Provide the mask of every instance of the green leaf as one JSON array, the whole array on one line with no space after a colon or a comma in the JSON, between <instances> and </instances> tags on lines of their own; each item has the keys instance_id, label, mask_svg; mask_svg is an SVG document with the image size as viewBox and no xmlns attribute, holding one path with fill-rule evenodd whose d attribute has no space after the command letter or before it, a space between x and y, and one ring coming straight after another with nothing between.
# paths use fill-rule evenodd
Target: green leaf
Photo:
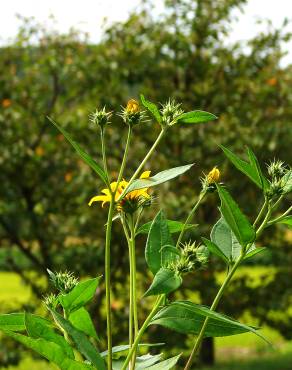
<instances>
[{"instance_id":1,"label":"green leaf","mask_svg":"<svg viewBox=\"0 0 292 370\"><path fill-rule=\"evenodd\" d=\"M84 333L76 328L67 320L63 318L60 314L53 310L50 310L55 320L67 333L71 338L75 344L78 351L84 355L86 359L92 363L96 368L102 370L106 370L105 363L103 359L100 354Z\"/></svg>"},{"instance_id":2,"label":"green leaf","mask_svg":"<svg viewBox=\"0 0 292 370\"><path fill-rule=\"evenodd\" d=\"M264 252L262 251L266 251L267 248L263 247L255 247L254 244L250 250L249 250L244 259L245 260L250 258L258 254Z\"/></svg>"},{"instance_id":3,"label":"green leaf","mask_svg":"<svg viewBox=\"0 0 292 370\"><path fill-rule=\"evenodd\" d=\"M227 316L218 313L205 306L192 303L188 301L177 301L163 308L155 315L150 324L151 325L155 324L160 325L184 334L198 334L206 317L210 318L206 328L205 337L218 337L234 335L249 332L253 333L265 340L254 328L241 323Z\"/></svg>"},{"instance_id":4,"label":"green leaf","mask_svg":"<svg viewBox=\"0 0 292 370\"><path fill-rule=\"evenodd\" d=\"M8 314L1 314L0 317L0 330L17 331L22 331L26 330L25 319L25 314L23 313L12 313ZM50 325L49 321L41 317L36 315L31 315L33 316L35 321L42 323L46 325Z\"/></svg>"},{"instance_id":5,"label":"green leaf","mask_svg":"<svg viewBox=\"0 0 292 370\"><path fill-rule=\"evenodd\" d=\"M93 158L89 155L80 147L78 143L73 140L68 132L60 126L52 119L48 116L48 120L60 131L73 147L86 164L90 166L98 175L102 181L106 184L108 183L106 175L104 171Z\"/></svg>"},{"instance_id":6,"label":"green leaf","mask_svg":"<svg viewBox=\"0 0 292 370\"><path fill-rule=\"evenodd\" d=\"M219 196L221 201L221 205L220 209L223 216L225 220L235 235L236 239L239 241L240 245L244 247L255 239L255 231L254 229L246 217L241 211L236 203L227 191L218 184L216 184Z\"/></svg>"},{"instance_id":7,"label":"green leaf","mask_svg":"<svg viewBox=\"0 0 292 370\"><path fill-rule=\"evenodd\" d=\"M206 247L207 247L210 252L216 255L222 259L225 261L223 262L229 263L228 257L224 254L222 250L213 242L207 239L202 237L203 242Z\"/></svg>"},{"instance_id":8,"label":"green leaf","mask_svg":"<svg viewBox=\"0 0 292 370\"><path fill-rule=\"evenodd\" d=\"M292 170L289 170L283 177L281 181L283 184L283 194L286 194L291 192L292 190Z\"/></svg>"},{"instance_id":9,"label":"green leaf","mask_svg":"<svg viewBox=\"0 0 292 370\"><path fill-rule=\"evenodd\" d=\"M168 181L174 178L179 176L189 170L193 165L194 164L188 164L190 165L186 165L177 167L160 172L154 176L147 179L138 179L134 180L130 186L128 188L125 194L125 195L131 191L140 189L153 187Z\"/></svg>"},{"instance_id":10,"label":"green leaf","mask_svg":"<svg viewBox=\"0 0 292 370\"><path fill-rule=\"evenodd\" d=\"M222 145L220 145L220 147L229 160L230 160L237 169L243 173L253 181L260 189L264 189L268 186L268 182L267 181L263 175L260 169L260 167L256 158L252 151L248 149L249 158L251 162L251 163L242 160L233 153L228 149Z\"/></svg>"},{"instance_id":11,"label":"green leaf","mask_svg":"<svg viewBox=\"0 0 292 370\"><path fill-rule=\"evenodd\" d=\"M170 220L166 220L167 225L170 233L173 234L180 232L183 228L184 224L183 222L174 221ZM150 222L143 224L145 225L140 226L136 234L136 235L141 234L148 234L149 231L152 223L150 220ZM196 224L188 224L187 223L185 231L186 230L199 226Z\"/></svg>"},{"instance_id":12,"label":"green leaf","mask_svg":"<svg viewBox=\"0 0 292 370\"><path fill-rule=\"evenodd\" d=\"M178 288L182 283L182 278L173 271L165 268L161 268L157 273L155 276L151 285L147 291L144 295L144 297L154 295L164 294L168 294L172 292Z\"/></svg>"},{"instance_id":13,"label":"green leaf","mask_svg":"<svg viewBox=\"0 0 292 370\"><path fill-rule=\"evenodd\" d=\"M9 331L5 331L5 334L29 348L33 350L51 362L55 364L62 370L94 370L94 367L74 360L67 357L65 352L60 346L53 342L48 341L41 338L36 339L28 337L27 336Z\"/></svg>"},{"instance_id":14,"label":"green leaf","mask_svg":"<svg viewBox=\"0 0 292 370\"><path fill-rule=\"evenodd\" d=\"M161 123L162 119L158 108L155 104L149 101L141 94L140 97L142 103L145 108L150 111L150 112L154 117L157 121L159 123Z\"/></svg>"},{"instance_id":15,"label":"green leaf","mask_svg":"<svg viewBox=\"0 0 292 370\"><path fill-rule=\"evenodd\" d=\"M174 368L174 367L177 363L181 355L177 355L177 356L171 358L163 361L159 363L149 367L146 368L149 370L169 370Z\"/></svg>"},{"instance_id":16,"label":"green leaf","mask_svg":"<svg viewBox=\"0 0 292 370\"><path fill-rule=\"evenodd\" d=\"M265 190L269 187L269 183L268 181L263 174L259 163L255 155L251 149L249 148L247 148L248 156L252 167L257 176L257 181L261 184L261 188L264 190Z\"/></svg>"},{"instance_id":17,"label":"green leaf","mask_svg":"<svg viewBox=\"0 0 292 370\"><path fill-rule=\"evenodd\" d=\"M147 369L152 365L156 363L161 360L162 356L162 354L153 355L147 354L142 356L137 357L135 369L138 370ZM123 366L124 362L125 359L123 358L112 362L114 363L113 364L113 370L121 370Z\"/></svg>"},{"instance_id":18,"label":"green leaf","mask_svg":"<svg viewBox=\"0 0 292 370\"><path fill-rule=\"evenodd\" d=\"M56 333L51 326L51 322L44 320L40 321L36 316L25 312L25 323L27 332L29 337L37 339L41 338L57 344L62 348L68 358L74 359L74 354L72 349L68 343L64 338L64 337Z\"/></svg>"},{"instance_id":19,"label":"green leaf","mask_svg":"<svg viewBox=\"0 0 292 370\"><path fill-rule=\"evenodd\" d=\"M59 296L59 301L62 306L68 313L78 309L87 304L94 296L99 283L100 277L95 278L91 279L78 283L69 293Z\"/></svg>"},{"instance_id":20,"label":"green leaf","mask_svg":"<svg viewBox=\"0 0 292 370\"><path fill-rule=\"evenodd\" d=\"M118 345L120 346L116 346L112 347L112 353L118 353L126 351L128 351L130 347L129 345ZM138 343L138 348L149 347L163 346L166 343L140 343L139 345ZM102 357L106 357L108 353L107 349L106 351L100 353Z\"/></svg>"},{"instance_id":21,"label":"green leaf","mask_svg":"<svg viewBox=\"0 0 292 370\"><path fill-rule=\"evenodd\" d=\"M292 225L292 216L287 216L283 218L279 221L276 223L280 223L288 225L291 229ZM0 317L1 319L1 315Z\"/></svg>"},{"instance_id":22,"label":"green leaf","mask_svg":"<svg viewBox=\"0 0 292 370\"><path fill-rule=\"evenodd\" d=\"M225 218L220 218L214 226L211 232L211 239L212 243L216 245L221 252L222 252L229 262L233 262L237 260L241 253L242 248L240 244L229 226L224 219Z\"/></svg>"},{"instance_id":23,"label":"green leaf","mask_svg":"<svg viewBox=\"0 0 292 370\"><path fill-rule=\"evenodd\" d=\"M171 237L165 217L163 211L160 211L156 216L153 221L150 228L146 244L145 254L145 258L149 268L151 272L155 275L162 266L167 262L172 261L173 257L173 253L163 253L162 248L167 245L173 245L173 241Z\"/></svg>"},{"instance_id":24,"label":"green leaf","mask_svg":"<svg viewBox=\"0 0 292 370\"><path fill-rule=\"evenodd\" d=\"M208 122L214 120L218 119L217 118L214 114L204 111L198 110L193 111L187 112L182 114L178 117L177 122L182 123L201 123Z\"/></svg>"},{"instance_id":25,"label":"green leaf","mask_svg":"<svg viewBox=\"0 0 292 370\"><path fill-rule=\"evenodd\" d=\"M72 324L73 326L86 334L91 337L97 340L99 340L98 336L95 329L94 325L89 314L85 308L83 307L82 307L77 310L73 312L69 315L69 320Z\"/></svg>"}]
</instances>

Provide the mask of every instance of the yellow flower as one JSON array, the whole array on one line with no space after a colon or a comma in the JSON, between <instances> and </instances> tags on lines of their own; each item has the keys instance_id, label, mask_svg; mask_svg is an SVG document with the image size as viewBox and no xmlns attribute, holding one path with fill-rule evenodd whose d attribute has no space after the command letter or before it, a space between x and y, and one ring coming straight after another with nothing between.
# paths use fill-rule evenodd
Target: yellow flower
<instances>
[{"instance_id":1,"label":"yellow flower","mask_svg":"<svg viewBox=\"0 0 292 370\"><path fill-rule=\"evenodd\" d=\"M219 181L220 177L220 172L218 168L216 167L215 167L208 173L207 178L207 180L209 184L215 183Z\"/></svg>"},{"instance_id":2,"label":"yellow flower","mask_svg":"<svg viewBox=\"0 0 292 370\"><path fill-rule=\"evenodd\" d=\"M136 113L140 111L140 107L138 102L134 99L130 99L127 104L126 109L127 112L132 114Z\"/></svg>"},{"instance_id":3,"label":"yellow flower","mask_svg":"<svg viewBox=\"0 0 292 370\"><path fill-rule=\"evenodd\" d=\"M121 200L117 206L118 210L122 210L125 203L129 201L129 202L134 201L134 202L142 200L146 200L150 199L150 195L148 193L148 188L144 188L142 189L134 190L125 195L125 197ZM104 189L101 191L102 195L98 195L91 198L88 204L90 206L95 202L102 202L102 208L106 202L107 203L111 201L111 195L109 189ZM122 180L119 184L117 189L117 182L112 182L110 185L112 192L116 191L115 196L115 201L117 201L124 190L128 185L128 181ZM140 179L144 179L149 178L151 171L144 171L140 177Z\"/></svg>"}]
</instances>

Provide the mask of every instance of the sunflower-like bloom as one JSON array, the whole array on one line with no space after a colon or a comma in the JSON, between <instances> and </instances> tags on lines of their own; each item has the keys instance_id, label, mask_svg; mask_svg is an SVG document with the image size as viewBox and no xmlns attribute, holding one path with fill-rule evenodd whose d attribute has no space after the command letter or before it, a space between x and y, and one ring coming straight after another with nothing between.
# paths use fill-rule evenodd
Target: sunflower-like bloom
<instances>
[{"instance_id":1,"label":"sunflower-like bloom","mask_svg":"<svg viewBox=\"0 0 292 370\"><path fill-rule=\"evenodd\" d=\"M134 211L142 204L152 199L148 192L148 188L144 188L142 189L134 190L126 194L120 202L118 203L117 208L120 211L130 212ZM111 201L111 195L109 189L104 189L101 191L102 195L98 195L91 198L88 204L90 206L95 202L102 202L102 207L107 203ZM129 183L125 180L121 180L118 185L117 182L111 182L110 187L112 192L116 191L115 196L115 201L117 201L122 193ZM151 171L145 171L141 174L140 179L144 179L149 178Z\"/></svg>"}]
</instances>

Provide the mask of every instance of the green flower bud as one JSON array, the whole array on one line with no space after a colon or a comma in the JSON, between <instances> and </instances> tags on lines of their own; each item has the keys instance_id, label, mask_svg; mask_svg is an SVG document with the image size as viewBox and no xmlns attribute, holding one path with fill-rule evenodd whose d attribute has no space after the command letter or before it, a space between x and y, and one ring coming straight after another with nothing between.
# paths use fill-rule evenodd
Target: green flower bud
<instances>
[{"instance_id":1,"label":"green flower bud","mask_svg":"<svg viewBox=\"0 0 292 370\"><path fill-rule=\"evenodd\" d=\"M185 112L180 108L182 104L178 104L173 100L169 100L167 103L163 104L161 110L160 110L162 118L161 126L170 126L174 125L177 121L178 117Z\"/></svg>"},{"instance_id":2,"label":"green flower bud","mask_svg":"<svg viewBox=\"0 0 292 370\"><path fill-rule=\"evenodd\" d=\"M96 111L91 113L89 116L89 121L97 125L102 129L106 126L105 125L109 123L110 122L109 120L112 114L111 112L106 112L105 106L103 109L99 110L96 109Z\"/></svg>"}]
</instances>

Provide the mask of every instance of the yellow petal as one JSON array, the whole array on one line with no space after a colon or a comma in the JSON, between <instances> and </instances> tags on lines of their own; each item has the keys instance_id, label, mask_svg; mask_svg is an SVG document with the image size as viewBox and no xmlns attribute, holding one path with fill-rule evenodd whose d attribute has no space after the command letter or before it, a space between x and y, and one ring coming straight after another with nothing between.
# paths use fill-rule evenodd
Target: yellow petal
<instances>
[{"instance_id":1,"label":"yellow petal","mask_svg":"<svg viewBox=\"0 0 292 370\"><path fill-rule=\"evenodd\" d=\"M104 205L105 202L109 202L110 200L110 198L108 196L104 195L98 195L100 196L95 196L91 198L88 204L89 206L93 205L91 204L95 202L102 201Z\"/></svg>"},{"instance_id":2,"label":"yellow petal","mask_svg":"<svg viewBox=\"0 0 292 370\"><path fill-rule=\"evenodd\" d=\"M151 171L145 171L141 174L140 178L142 179L146 179L150 177Z\"/></svg>"}]
</instances>

